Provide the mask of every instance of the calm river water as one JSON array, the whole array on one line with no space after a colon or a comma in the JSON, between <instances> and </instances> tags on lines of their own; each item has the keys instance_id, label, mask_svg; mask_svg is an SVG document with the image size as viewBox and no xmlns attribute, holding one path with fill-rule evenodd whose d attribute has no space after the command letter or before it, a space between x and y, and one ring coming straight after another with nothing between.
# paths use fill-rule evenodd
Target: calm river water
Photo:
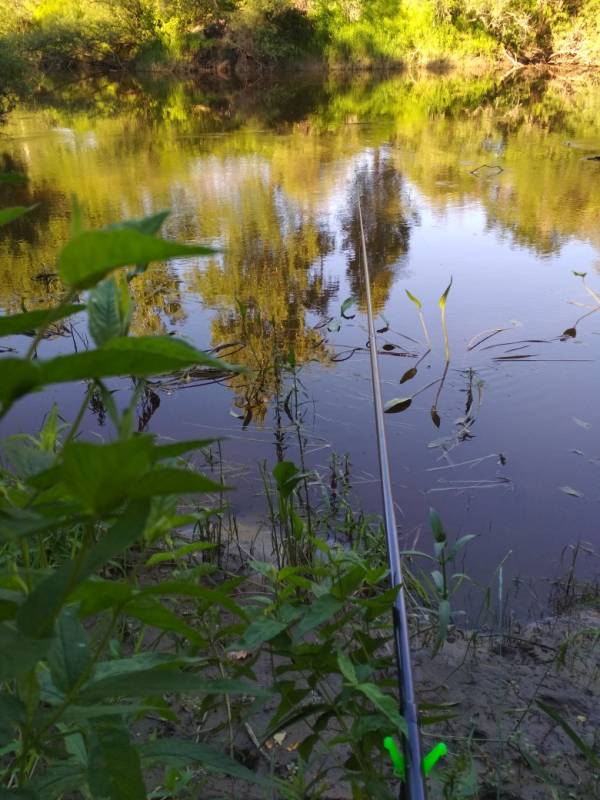
<instances>
[{"instance_id":1,"label":"calm river water","mask_svg":"<svg viewBox=\"0 0 600 800\"><path fill-rule=\"evenodd\" d=\"M367 510L378 511L377 472L358 247L357 195L363 202L379 327L390 329L381 335L384 398L409 397L444 374L444 350L438 299L453 278L446 308L451 361L445 380L418 394L407 411L387 417L393 476L405 542L430 549L426 510L435 505L453 534L479 533L468 554L468 571L487 582L504 556L504 587L516 609L532 609L571 546L581 541L600 550L600 320L599 305L573 271L587 272L587 286L600 294L600 161L590 158L600 154L600 81L528 77L403 76L246 88L94 81L55 86L11 114L0 129L0 161L28 175L28 188L2 194L0 205L38 203L36 211L0 233L0 312L46 305L61 292L55 273L55 254L68 237L72 194L82 199L92 226L171 208L165 236L220 245L224 253L212 259L156 265L134 284L137 307L134 332L176 332L205 349L240 342L233 359L253 368L249 376L222 383L172 389L156 386L140 410L140 425L163 436L193 438L213 432L226 436L223 453L240 526L250 529L265 511L257 463L299 458L296 431L285 411L290 376L276 377L271 365L293 353L299 368L302 426L307 462L327 480L332 453L349 456L356 494ZM2 434L38 429L53 399L66 420L74 417L85 387L77 384L20 401L3 424ZM427 352L417 309L404 290L419 298L432 344L411 381L399 380ZM69 337L43 342L39 355L71 350L75 342ZM96 408L84 420L88 435L107 433ZM581 571L598 575L597 558L583 554ZM358 303L341 316L342 303L352 296ZM75 343L81 347L87 333L82 322ZM22 350L22 339L5 343Z\"/></svg>"}]
</instances>

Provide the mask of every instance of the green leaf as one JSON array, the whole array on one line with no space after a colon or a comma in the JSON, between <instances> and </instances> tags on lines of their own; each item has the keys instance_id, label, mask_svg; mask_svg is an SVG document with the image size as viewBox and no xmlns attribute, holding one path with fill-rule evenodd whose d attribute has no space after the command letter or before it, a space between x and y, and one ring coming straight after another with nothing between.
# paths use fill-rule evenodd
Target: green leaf
<instances>
[{"instance_id":1,"label":"green leaf","mask_svg":"<svg viewBox=\"0 0 600 800\"><path fill-rule=\"evenodd\" d=\"M448 555L447 557L449 560L455 558L459 551L470 541L476 537L476 535L465 535L452 544L448 551Z\"/></svg>"},{"instance_id":2,"label":"green leaf","mask_svg":"<svg viewBox=\"0 0 600 800\"><path fill-rule=\"evenodd\" d=\"M179 616L149 595L136 597L126 605L125 610L128 615L137 618L145 624L168 632L172 634L178 634L199 645L204 644L204 638L192 627L184 623Z\"/></svg>"},{"instance_id":3,"label":"green leaf","mask_svg":"<svg viewBox=\"0 0 600 800\"><path fill-rule=\"evenodd\" d=\"M212 439L190 440L186 440L167 444L155 445L153 452L153 456L154 460L160 460L176 458L194 450L203 449L221 440L218 438L210 438Z\"/></svg>"},{"instance_id":4,"label":"green leaf","mask_svg":"<svg viewBox=\"0 0 600 800\"><path fill-rule=\"evenodd\" d=\"M4 413L16 399L39 387L39 375L37 367L30 361L16 358L2 358L0 362L0 402Z\"/></svg>"},{"instance_id":5,"label":"green leaf","mask_svg":"<svg viewBox=\"0 0 600 800\"><path fill-rule=\"evenodd\" d=\"M154 235L158 233L164 222L170 214L170 210L165 210L144 218L133 220L127 220L105 226L104 230L114 230L129 229L136 230L147 235Z\"/></svg>"},{"instance_id":6,"label":"green leaf","mask_svg":"<svg viewBox=\"0 0 600 800\"><path fill-rule=\"evenodd\" d=\"M433 653L436 654L441 648L446 641L448 628L450 620L450 616L451 608L450 603L446 598L440 601L438 608L438 629L436 642L434 646Z\"/></svg>"},{"instance_id":7,"label":"green leaf","mask_svg":"<svg viewBox=\"0 0 600 800\"><path fill-rule=\"evenodd\" d=\"M93 797L98 800L146 800L147 796L142 774L139 754L130 741L127 728L116 719L93 721L91 726L93 731L93 745L89 754L88 783Z\"/></svg>"},{"instance_id":8,"label":"green leaf","mask_svg":"<svg viewBox=\"0 0 600 800\"><path fill-rule=\"evenodd\" d=\"M37 638L48 635L56 618L65 602L80 582L99 569L142 537L149 511L149 503L131 503L124 513L88 552L80 565L69 561L39 583L29 595L17 613L17 624L24 634Z\"/></svg>"},{"instance_id":9,"label":"green leaf","mask_svg":"<svg viewBox=\"0 0 600 800\"><path fill-rule=\"evenodd\" d=\"M29 436L22 434L17 434L6 439L3 443L3 453L10 463L15 475L21 479L26 480L34 475L50 468L55 459L53 454L41 450L37 442Z\"/></svg>"},{"instance_id":10,"label":"green leaf","mask_svg":"<svg viewBox=\"0 0 600 800\"><path fill-rule=\"evenodd\" d=\"M172 580L168 581L161 581L156 584L145 587L139 594L143 595L176 596L193 598L205 602L207 606L220 605L228 611L244 620L249 619L246 611L232 599L227 592L216 589L210 589L190 580Z\"/></svg>"},{"instance_id":11,"label":"green leaf","mask_svg":"<svg viewBox=\"0 0 600 800\"><path fill-rule=\"evenodd\" d=\"M228 775L268 788L273 788L273 782L256 774L222 753L207 745L184 740L170 739L146 743L138 746L143 765L148 766L158 763L179 767L188 764L196 764L203 769Z\"/></svg>"},{"instance_id":12,"label":"green leaf","mask_svg":"<svg viewBox=\"0 0 600 800\"><path fill-rule=\"evenodd\" d=\"M445 543L447 539L441 519L435 509L430 508L429 516L430 518L430 524L434 538L437 543Z\"/></svg>"},{"instance_id":13,"label":"green leaf","mask_svg":"<svg viewBox=\"0 0 600 800\"><path fill-rule=\"evenodd\" d=\"M116 675L89 682L80 693L80 702L90 702L109 697L144 697L167 693L182 693L194 695L246 694L257 697L270 695L267 690L241 680L219 680L207 681L194 674L170 669L152 669L128 674Z\"/></svg>"},{"instance_id":14,"label":"green leaf","mask_svg":"<svg viewBox=\"0 0 600 800\"><path fill-rule=\"evenodd\" d=\"M90 334L95 344L100 347L113 339L127 335L131 319L131 304L126 282L120 286L113 276L102 281L90 291L88 299L88 323Z\"/></svg>"},{"instance_id":15,"label":"green leaf","mask_svg":"<svg viewBox=\"0 0 600 800\"><path fill-rule=\"evenodd\" d=\"M48 661L53 682L57 688L66 693L77 683L89 665L89 651L86 633L78 618L76 606L71 605L63 609L57 620L56 629L56 636L48 654Z\"/></svg>"},{"instance_id":16,"label":"green leaf","mask_svg":"<svg viewBox=\"0 0 600 800\"><path fill-rule=\"evenodd\" d=\"M47 327L55 321L66 318L81 311L85 310L86 306L80 304L78 305L68 305L51 309L40 309L19 314L0 317L0 337L23 334L28 335L33 335L36 330Z\"/></svg>"},{"instance_id":17,"label":"green leaf","mask_svg":"<svg viewBox=\"0 0 600 800\"><path fill-rule=\"evenodd\" d=\"M201 246L189 246L156 238L133 228L123 228L110 230L83 231L71 239L60 252L58 262L60 276L62 280L77 289L89 288L115 269L122 267L169 259L214 254L214 249Z\"/></svg>"},{"instance_id":18,"label":"green leaf","mask_svg":"<svg viewBox=\"0 0 600 800\"><path fill-rule=\"evenodd\" d=\"M386 716L393 724L398 731L407 734L407 727L404 719L399 712L396 700L383 692L375 685L371 683L361 683L356 686L356 689L365 695L372 702L374 706Z\"/></svg>"},{"instance_id":19,"label":"green leaf","mask_svg":"<svg viewBox=\"0 0 600 800\"><path fill-rule=\"evenodd\" d=\"M276 482L278 491L285 497L289 497L297 485L304 476L293 462L287 461L279 461L273 469L273 476Z\"/></svg>"},{"instance_id":20,"label":"green leaf","mask_svg":"<svg viewBox=\"0 0 600 800\"><path fill-rule=\"evenodd\" d=\"M420 300L409 291L410 290L405 289L405 292L408 297L416 306L420 311L422 308L422 304Z\"/></svg>"},{"instance_id":21,"label":"green leaf","mask_svg":"<svg viewBox=\"0 0 600 800\"><path fill-rule=\"evenodd\" d=\"M176 494L219 493L229 488L217 483L203 475L185 469L159 468L148 472L125 489L128 496L134 498L152 497Z\"/></svg>"},{"instance_id":22,"label":"green leaf","mask_svg":"<svg viewBox=\"0 0 600 800\"><path fill-rule=\"evenodd\" d=\"M84 442L72 442L64 448L61 476L65 485L75 498L91 511L98 513L114 508L128 497L136 496L130 492L140 479L151 468L153 443L151 436L138 436L128 440L105 444L99 444Z\"/></svg>"},{"instance_id":23,"label":"green leaf","mask_svg":"<svg viewBox=\"0 0 600 800\"><path fill-rule=\"evenodd\" d=\"M243 636L231 649L237 650L241 649L248 650L253 650L268 641L272 639L288 627L288 623L266 617L263 617L251 623L246 629Z\"/></svg>"},{"instance_id":24,"label":"green leaf","mask_svg":"<svg viewBox=\"0 0 600 800\"><path fill-rule=\"evenodd\" d=\"M28 182L27 177L21 174L17 173L0 173L0 183L9 184L24 184Z\"/></svg>"},{"instance_id":25,"label":"green leaf","mask_svg":"<svg viewBox=\"0 0 600 800\"><path fill-rule=\"evenodd\" d=\"M40 774L36 774L30 782L30 786L40 800L52 800L56 798L63 798L65 794L81 788L86 779L86 775L79 762L56 763L56 764Z\"/></svg>"},{"instance_id":26,"label":"green leaf","mask_svg":"<svg viewBox=\"0 0 600 800\"><path fill-rule=\"evenodd\" d=\"M452 276L448 285L444 292L441 296L438 302L439 306L442 310L445 308L448 296L453 282Z\"/></svg>"},{"instance_id":27,"label":"green leaf","mask_svg":"<svg viewBox=\"0 0 600 800\"><path fill-rule=\"evenodd\" d=\"M19 207L4 208L0 210L0 227L4 226L28 213L33 210L36 206L28 207L17 206Z\"/></svg>"},{"instance_id":28,"label":"green leaf","mask_svg":"<svg viewBox=\"0 0 600 800\"><path fill-rule=\"evenodd\" d=\"M351 685L358 686L358 680L353 663L347 655L338 651L337 658L338 665L342 674Z\"/></svg>"},{"instance_id":29,"label":"green leaf","mask_svg":"<svg viewBox=\"0 0 600 800\"><path fill-rule=\"evenodd\" d=\"M343 608L344 603L330 594L325 594L317 598L310 606L307 611L302 617L296 627L294 635L294 639L299 639L318 626L332 617Z\"/></svg>"},{"instance_id":30,"label":"green leaf","mask_svg":"<svg viewBox=\"0 0 600 800\"><path fill-rule=\"evenodd\" d=\"M51 638L39 639L31 639L8 624L3 622L0 626L0 681L7 681L15 678L34 668L38 661L45 656L52 642Z\"/></svg>"}]
</instances>

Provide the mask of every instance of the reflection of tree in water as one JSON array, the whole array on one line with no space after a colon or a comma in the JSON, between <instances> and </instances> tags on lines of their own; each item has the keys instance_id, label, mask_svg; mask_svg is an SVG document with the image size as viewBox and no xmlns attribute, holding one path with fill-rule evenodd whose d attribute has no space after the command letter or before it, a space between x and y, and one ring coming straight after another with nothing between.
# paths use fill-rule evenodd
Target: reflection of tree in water
<instances>
[{"instance_id":1,"label":"reflection of tree in water","mask_svg":"<svg viewBox=\"0 0 600 800\"><path fill-rule=\"evenodd\" d=\"M247 419L262 421L267 413L269 403L276 391L277 379L275 363L293 353L296 363L301 364L311 360L325 361L327 353L321 334L307 323L307 312L325 313L330 299L337 293L337 283L325 280L322 258L333 249L333 240L326 230L305 218L297 208L293 208L268 182L248 180L240 190L240 210L235 224L226 225L227 238L222 262L212 261L204 272L190 275L190 283L207 304L219 309L212 323L212 346L235 342L243 343L243 347L235 356L235 362L250 369L248 374L235 376L228 381L236 396L235 404Z\"/></svg>"},{"instance_id":2,"label":"reflection of tree in water","mask_svg":"<svg viewBox=\"0 0 600 800\"><path fill-rule=\"evenodd\" d=\"M382 147L374 151L372 163L362 166L355 179L355 189L352 195L350 211L343 225L345 235L344 248L349 252L348 273L352 294L358 298L361 305L365 303L361 259L361 239L358 209L358 197L361 202L367 251L372 282L374 308L380 308L385 304L398 266L408 251L410 230L405 214L403 192L403 178L391 162Z\"/></svg>"}]
</instances>

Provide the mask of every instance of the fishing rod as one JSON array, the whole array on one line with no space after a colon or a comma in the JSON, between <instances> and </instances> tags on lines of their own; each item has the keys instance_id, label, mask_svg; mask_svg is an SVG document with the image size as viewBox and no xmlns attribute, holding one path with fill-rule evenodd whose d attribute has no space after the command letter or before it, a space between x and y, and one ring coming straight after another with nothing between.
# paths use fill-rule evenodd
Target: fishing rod
<instances>
[{"instance_id":1,"label":"fishing rod","mask_svg":"<svg viewBox=\"0 0 600 800\"><path fill-rule=\"evenodd\" d=\"M402 564L398 540L383 411L383 406L372 304L369 268L361 204L359 196L358 205L363 266L366 294L370 357L373 395L383 506L383 514L391 581L392 587L398 587L392 613L400 698L400 710L406 722L407 732L402 738L404 755L404 779L401 784L400 800L426 800L425 780L422 765L419 729L412 671L410 645L402 571ZM386 740L386 748L392 752Z\"/></svg>"}]
</instances>

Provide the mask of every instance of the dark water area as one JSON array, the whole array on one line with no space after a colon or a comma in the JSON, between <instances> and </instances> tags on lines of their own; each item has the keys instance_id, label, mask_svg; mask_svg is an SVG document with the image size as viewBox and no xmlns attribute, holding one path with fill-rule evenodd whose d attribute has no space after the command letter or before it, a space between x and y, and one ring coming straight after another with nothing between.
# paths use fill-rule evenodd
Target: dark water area
<instances>
[{"instance_id":1,"label":"dark water area","mask_svg":"<svg viewBox=\"0 0 600 800\"><path fill-rule=\"evenodd\" d=\"M367 77L321 83L242 88L100 80L48 86L7 118L0 129L0 161L30 178L26 188L3 190L0 205L39 203L33 214L0 231L0 312L45 306L61 295L55 268L56 252L68 238L72 194L83 200L91 226L172 209L164 230L166 237L218 245L224 251L214 258L155 265L132 285L137 306L134 333L177 333L204 349L230 344L231 360L251 368L248 374L215 384L155 385L140 408L140 426L163 437L194 438L214 433L227 437L221 448L242 535L252 536L265 511L258 463L274 466L278 457L299 460L297 429L285 412L291 377L272 371L274 356L297 362L306 460L328 483L332 454L349 457L355 494L367 511L378 512L379 492L359 251L357 196L363 205L379 326L384 398L410 397L435 380L404 412L386 418L403 542L429 551L428 508L435 505L452 534L478 533L467 555L467 572L498 590L497 566L503 559L502 589L518 613L536 613L552 576L563 572L578 541L600 551L600 416L598 367L600 352L600 276L600 162L590 158L600 153L600 79L523 76L509 77L397 76L379 80ZM74 418L86 387L73 384L22 400L3 421L1 435L37 431L53 401L66 421ZM40 357L86 345L83 321L78 336L43 341ZM450 364L442 385L445 357L438 299L452 278L447 306ZM108 435L100 409L90 409L83 424L87 436ZM598 577L598 559L582 552L577 566L583 575ZM433 346L428 354L417 310L405 290L419 298ZM16 338L3 343L22 351L28 342ZM399 381L423 357L412 380ZM342 303L352 296L358 301L342 315ZM117 394L124 402L130 387L123 381ZM430 412L434 401L440 422L437 428ZM587 273L586 283L572 271Z\"/></svg>"}]
</instances>

